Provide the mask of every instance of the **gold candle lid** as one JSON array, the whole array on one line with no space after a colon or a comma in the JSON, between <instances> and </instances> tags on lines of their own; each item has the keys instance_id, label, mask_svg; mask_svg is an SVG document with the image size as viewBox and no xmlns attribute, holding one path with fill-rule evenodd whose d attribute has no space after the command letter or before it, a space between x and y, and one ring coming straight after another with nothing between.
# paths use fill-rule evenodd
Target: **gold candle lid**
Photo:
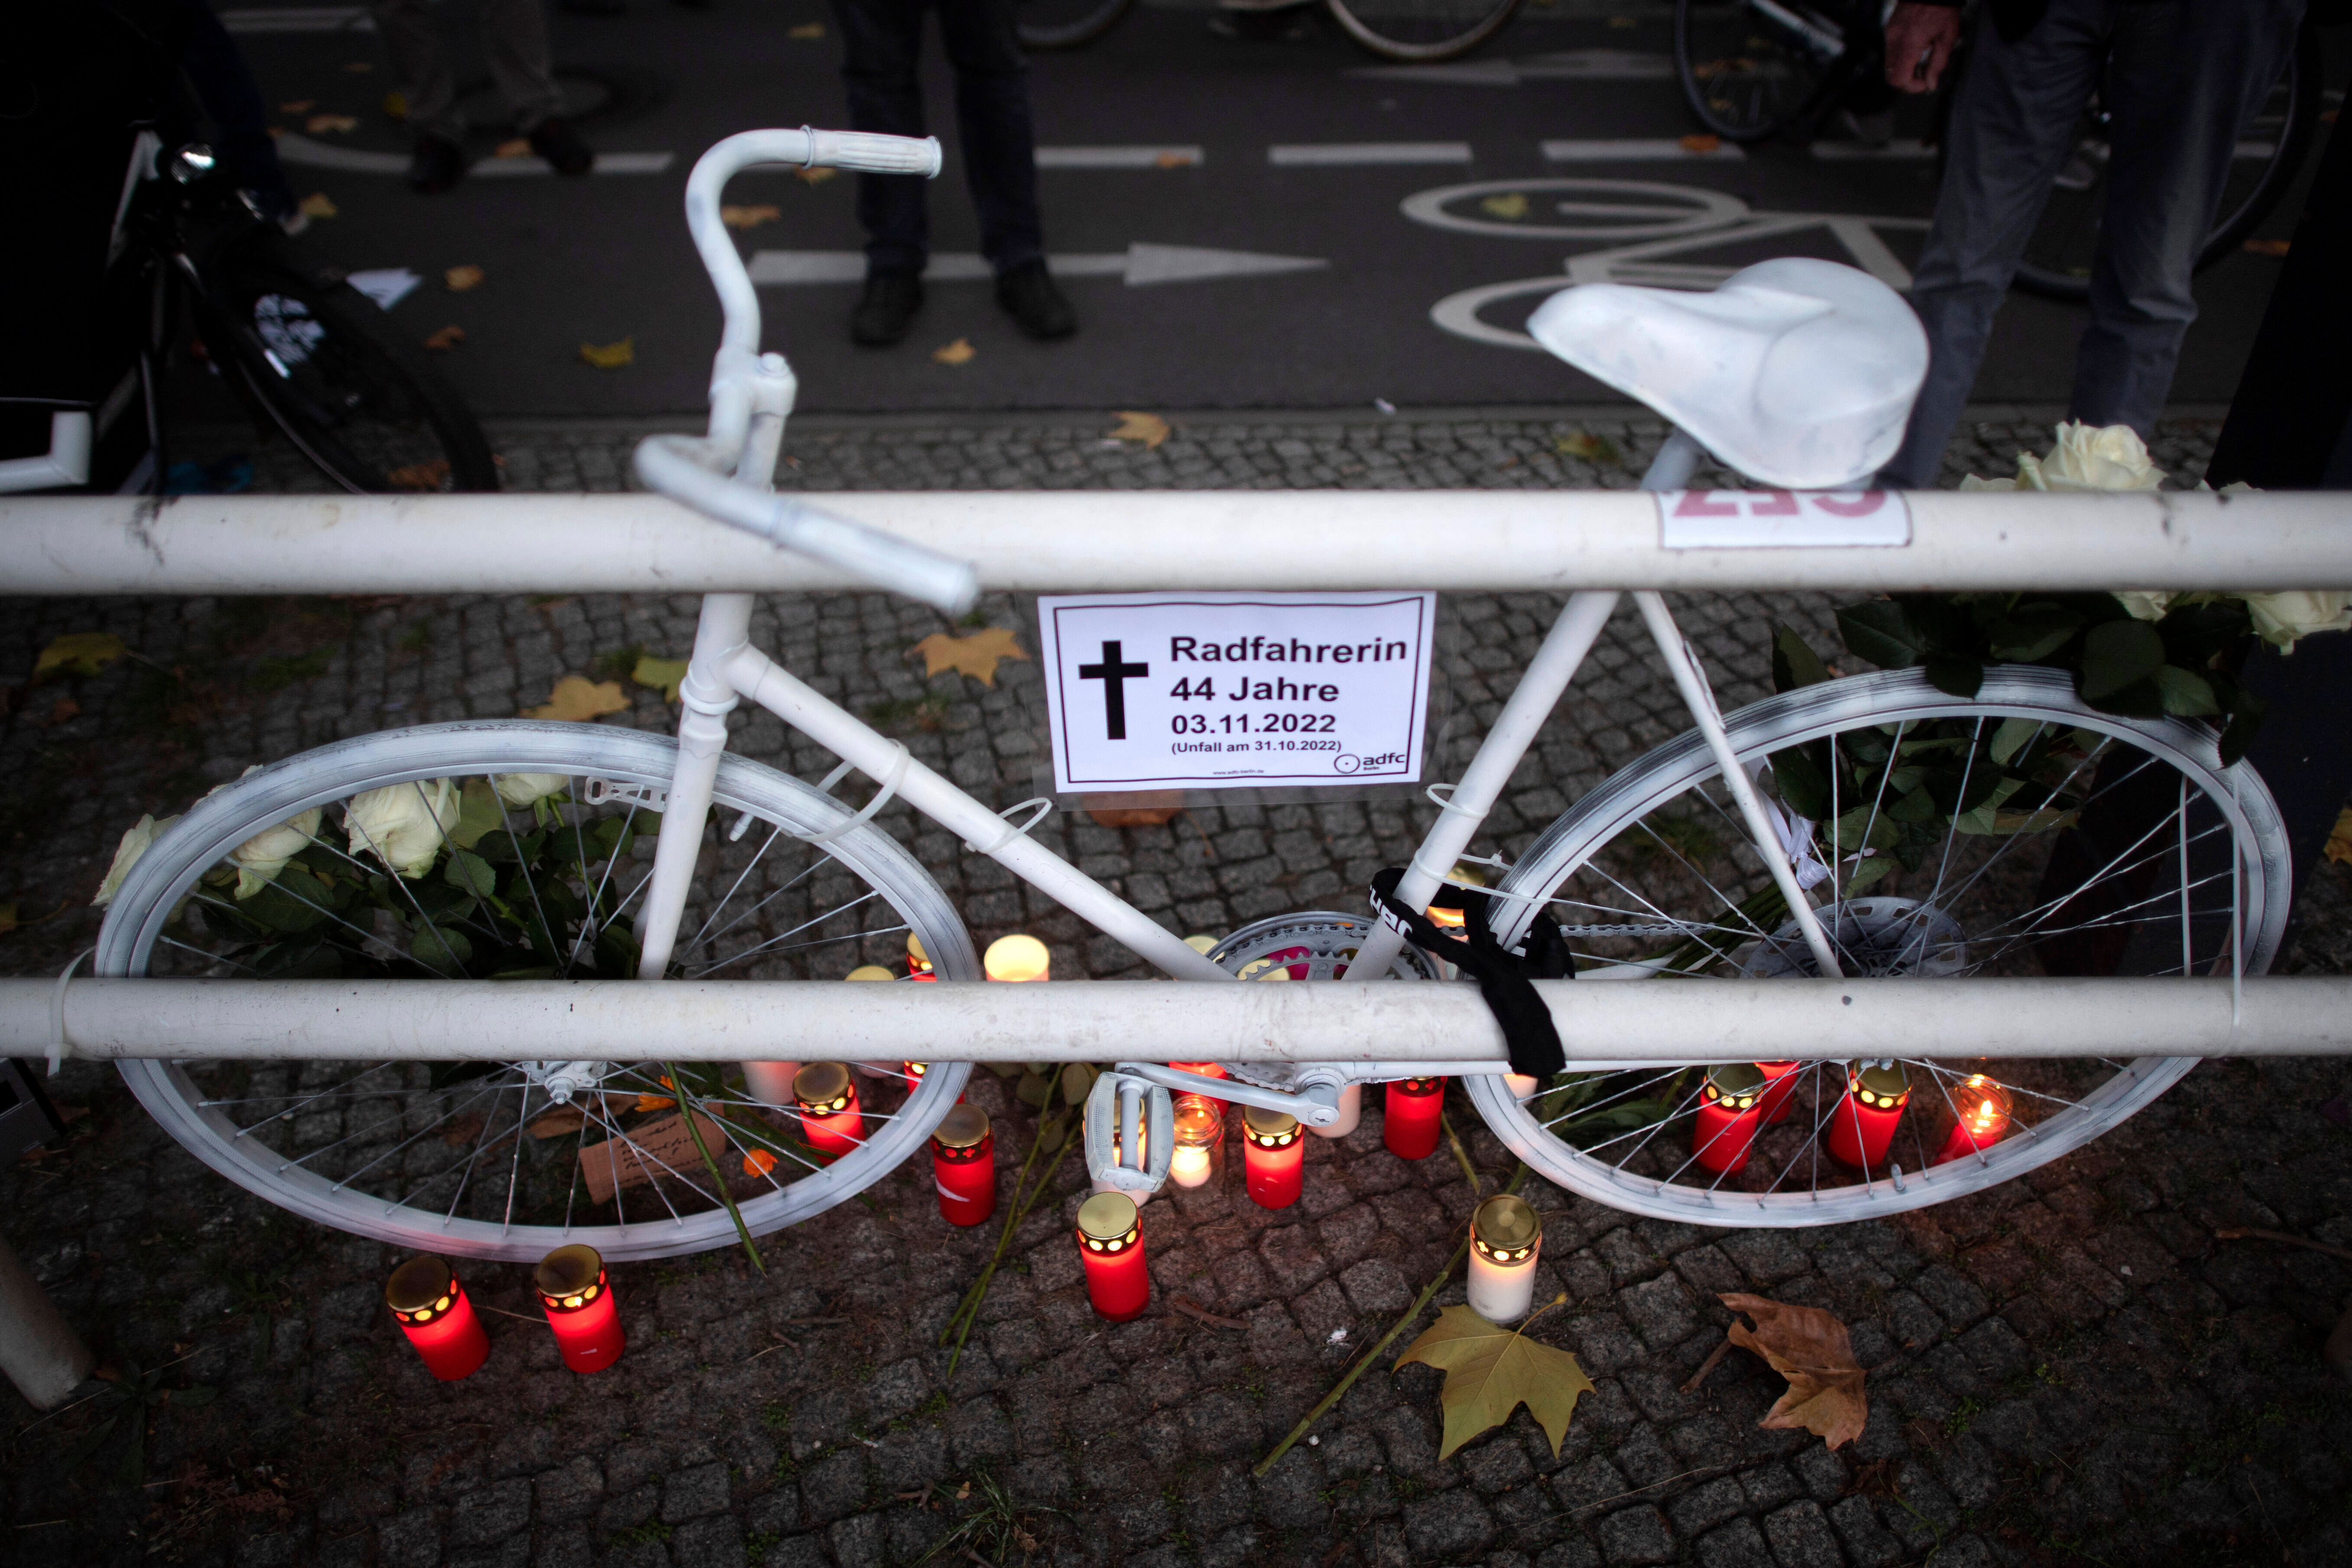
<instances>
[{"instance_id":1,"label":"gold candle lid","mask_svg":"<svg viewBox=\"0 0 2352 1568\"><path fill-rule=\"evenodd\" d=\"M838 1062L822 1061L810 1063L803 1067L795 1077L793 1089L795 1098L804 1105L814 1107L826 1105L842 1098L849 1088L848 1068Z\"/></svg>"},{"instance_id":2,"label":"gold candle lid","mask_svg":"<svg viewBox=\"0 0 2352 1568\"><path fill-rule=\"evenodd\" d=\"M1766 1077L1761 1068L1752 1063L1718 1064L1709 1068L1706 1075L1706 1086L1710 1099L1727 1104L1736 1110L1744 1110L1753 1106L1765 1086Z\"/></svg>"},{"instance_id":3,"label":"gold candle lid","mask_svg":"<svg viewBox=\"0 0 2352 1568\"><path fill-rule=\"evenodd\" d=\"M1295 1117L1288 1113L1251 1105L1244 1110L1244 1121L1248 1131L1261 1140L1279 1140L1296 1131L1299 1124Z\"/></svg>"},{"instance_id":4,"label":"gold candle lid","mask_svg":"<svg viewBox=\"0 0 2352 1568\"><path fill-rule=\"evenodd\" d=\"M1890 1107L1906 1096L1910 1088L1907 1071L1899 1061L1854 1062L1850 1069L1850 1085L1864 1097L1866 1104L1880 1100Z\"/></svg>"},{"instance_id":5,"label":"gold candle lid","mask_svg":"<svg viewBox=\"0 0 2352 1568\"><path fill-rule=\"evenodd\" d=\"M443 1300L455 1294L455 1278L448 1262L432 1254L412 1258L394 1269L383 1288L386 1305L394 1312L412 1313L436 1307Z\"/></svg>"},{"instance_id":6,"label":"gold candle lid","mask_svg":"<svg viewBox=\"0 0 2352 1568\"><path fill-rule=\"evenodd\" d=\"M894 972L883 966L867 964L859 966L849 973L845 978L851 982L895 982L898 977Z\"/></svg>"},{"instance_id":7,"label":"gold candle lid","mask_svg":"<svg viewBox=\"0 0 2352 1568\"><path fill-rule=\"evenodd\" d=\"M907 938L906 945L908 955L919 962L929 963L928 955L918 935L910 931Z\"/></svg>"},{"instance_id":8,"label":"gold candle lid","mask_svg":"<svg viewBox=\"0 0 2352 1568\"><path fill-rule=\"evenodd\" d=\"M1138 1226L1138 1211L1133 1199L1121 1193L1101 1193L1089 1197L1079 1208L1076 1223L1080 1236L1093 1240L1108 1242L1124 1238Z\"/></svg>"},{"instance_id":9,"label":"gold candle lid","mask_svg":"<svg viewBox=\"0 0 2352 1568\"><path fill-rule=\"evenodd\" d=\"M542 1296L559 1298L580 1295L596 1284L604 1268L600 1254L593 1247L579 1243L553 1249L533 1268L533 1284Z\"/></svg>"},{"instance_id":10,"label":"gold candle lid","mask_svg":"<svg viewBox=\"0 0 2352 1568\"><path fill-rule=\"evenodd\" d=\"M1541 1237L1541 1218L1526 1200L1512 1194L1496 1194L1483 1201L1473 1214L1472 1227L1476 1238L1496 1251L1513 1251L1532 1247Z\"/></svg>"},{"instance_id":11,"label":"gold candle lid","mask_svg":"<svg viewBox=\"0 0 2352 1568\"><path fill-rule=\"evenodd\" d=\"M984 1110L974 1105L964 1103L952 1107L937 1127L932 1137L943 1147L959 1149L976 1146L990 1135L990 1122Z\"/></svg>"}]
</instances>

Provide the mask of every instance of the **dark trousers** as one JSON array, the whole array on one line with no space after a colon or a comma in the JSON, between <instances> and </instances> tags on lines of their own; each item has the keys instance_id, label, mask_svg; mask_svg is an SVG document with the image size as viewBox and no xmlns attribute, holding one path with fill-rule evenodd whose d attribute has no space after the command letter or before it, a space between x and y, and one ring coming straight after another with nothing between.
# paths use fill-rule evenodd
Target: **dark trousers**
<instances>
[{"instance_id":1,"label":"dark trousers","mask_svg":"<svg viewBox=\"0 0 2352 1568\"><path fill-rule=\"evenodd\" d=\"M851 123L856 131L919 137L927 133L919 74L924 11L936 8L945 50L954 73L960 154L981 230L982 252L1000 273L1043 255L1026 67L1014 30L1013 0L834 0L845 44L845 75ZM860 174L857 213L869 236L867 260L870 272L920 272L929 258L929 230L923 179L914 176Z\"/></svg>"}]
</instances>

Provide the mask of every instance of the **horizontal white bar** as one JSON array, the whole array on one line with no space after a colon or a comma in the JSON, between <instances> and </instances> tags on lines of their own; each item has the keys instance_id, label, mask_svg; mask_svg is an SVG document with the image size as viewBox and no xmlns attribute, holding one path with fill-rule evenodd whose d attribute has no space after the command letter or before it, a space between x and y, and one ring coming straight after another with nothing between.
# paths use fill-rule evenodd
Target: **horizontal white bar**
<instances>
[{"instance_id":1,"label":"horizontal white bar","mask_svg":"<svg viewBox=\"0 0 2352 1568\"><path fill-rule=\"evenodd\" d=\"M656 1038L668 1059L1419 1061L1457 1071L1502 1068L1502 1037L1474 986L1439 984L1268 985L1139 982L870 986L825 982L538 982L86 980L68 988L64 1018L73 1054L93 1058L560 1060L638 1058ZM1615 1062L1988 1056L2005 1058L2352 1054L2352 977L2299 977L2248 980L2241 1023L2231 1025L2231 984L2225 980L1785 980L1655 984L1538 983L1570 1054ZM0 1055L39 1057L49 1047L53 980L0 979Z\"/></svg>"},{"instance_id":2,"label":"horizontal white bar","mask_svg":"<svg viewBox=\"0 0 2352 1568\"><path fill-rule=\"evenodd\" d=\"M337 146L293 132L284 132L276 141L283 163L339 172L403 176L411 163L407 154ZM676 160L670 152L615 153L598 152L592 172L602 175L641 175L665 173ZM553 175L553 167L538 156L481 158L467 164L467 174L477 177L516 177Z\"/></svg>"},{"instance_id":3,"label":"horizontal white bar","mask_svg":"<svg viewBox=\"0 0 2352 1568\"><path fill-rule=\"evenodd\" d=\"M1465 164L1473 161L1470 143L1458 142L1303 144L1276 144L1266 149L1269 164L1278 167L1311 167L1397 165Z\"/></svg>"},{"instance_id":4,"label":"horizontal white bar","mask_svg":"<svg viewBox=\"0 0 2352 1568\"><path fill-rule=\"evenodd\" d=\"M1202 147L1196 145L1059 145L1034 148L1035 166L1040 169L1076 170L1119 170L1198 166L1206 162Z\"/></svg>"},{"instance_id":5,"label":"horizontal white bar","mask_svg":"<svg viewBox=\"0 0 2352 1568\"><path fill-rule=\"evenodd\" d=\"M1738 143L1711 138L1658 139L1587 139L1547 140L1540 143L1542 157L1552 163L1667 161L1706 159L1719 161L1746 161L1746 150ZM1713 142L1714 145L1686 145L1690 141Z\"/></svg>"},{"instance_id":6,"label":"horizontal white bar","mask_svg":"<svg viewBox=\"0 0 2352 1568\"><path fill-rule=\"evenodd\" d=\"M809 492L810 504L975 563L989 587L1014 591L1656 588L1663 590L2330 589L2352 586L2352 495L2328 492L2090 494L1912 492L1913 543L1874 548L1664 549L1655 499L1638 491L1122 491L1115 528L1104 526L1106 496L1091 492ZM838 574L647 494L590 495L36 497L0 499L0 594L802 592L854 586Z\"/></svg>"}]
</instances>

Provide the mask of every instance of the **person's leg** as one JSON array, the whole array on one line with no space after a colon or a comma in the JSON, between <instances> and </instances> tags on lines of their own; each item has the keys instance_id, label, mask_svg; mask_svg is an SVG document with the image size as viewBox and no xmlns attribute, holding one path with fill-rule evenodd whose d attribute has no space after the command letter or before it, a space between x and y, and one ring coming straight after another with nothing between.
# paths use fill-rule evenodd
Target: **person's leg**
<instances>
[{"instance_id":1,"label":"person's leg","mask_svg":"<svg viewBox=\"0 0 2352 1568\"><path fill-rule=\"evenodd\" d=\"M2093 88L2114 0L2055 0L2039 24L2014 42L2002 40L1991 26L1979 26L1947 133L1947 164L1933 221L1909 296L1929 340L1930 363L1900 451L1881 474L1885 482L1905 488L1931 488L1938 478L1943 453L1974 386L1994 318L2073 138L2075 122Z\"/></svg>"},{"instance_id":2,"label":"person's leg","mask_svg":"<svg viewBox=\"0 0 2352 1568\"><path fill-rule=\"evenodd\" d=\"M462 142L466 127L457 110L455 88L434 11L422 0L375 0L371 12L391 59L397 86L406 105L406 123L414 136L436 138L453 146Z\"/></svg>"},{"instance_id":3,"label":"person's leg","mask_svg":"<svg viewBox=\"0 0 2352 1568\"><path fill-rule=\"evenodd\" d=\"M295 200L268 129L268 116L250 70L238 48L205 0L182 0L189 31L182 64L218 132L219 149L240 186L253 193L267 216L282 224L296 216Z\"/></svg>"},{"instance_id":4,"label":"person's leg","mask_svg":"<svg viewBox=\"0 0 2352 1568\"><path fill-rule=\"evenodd\" d=\"M561 115L563 100L552 70L551 40L542 0L478 0L480 39L495 85L514 116L518 133L528 137L543 120Z\"/></svg>"},{"instance_id":5,"label":"person's leg","mask_svg":"<svg viewBox=\"0 0 2352 1568\"><path fill-rule=\"evenodd\" d=\"M2121 7L2105 94L2114 120L2105 218L2090 286L2091 320L2081 339L2070 410L2073 418L2095 426L2128 424L2144 437L2150 436L2171 384L2182 340L2198 313L2191 283L2195 262L2214 220L2242 129L2276 82L2292 51L2304 0L2143 0Z\"/></svg>"},{"instance_id":6,"label":"person's leg","mask_svg":"<svg viewBox=\"0 0 2352 1568\"><path fill-rule=\"evenodd\" d=\"M1000 275L1042 256L1043 247L1026 65L1014 27L1014 6L1010 0L938 0L942 37L955 78L960 147L981 231L982 251Z\"/></svg>"},{"instance_id":7,"label":"person's leg","mask_svg":"<svg viewBox=\"0 0 2352 1568\"><path fill-rule=\"evenodd\" d=\"M926 133L919 70L922 16L920 0L834 0L834 11L844 38L844 75L851 126L857 131L918 137ZM928 226L923 180L920 176L859 174L857 213L868 235L866 256L869 275L919 276L928 261Z\"/></svg>"}]
</instances>

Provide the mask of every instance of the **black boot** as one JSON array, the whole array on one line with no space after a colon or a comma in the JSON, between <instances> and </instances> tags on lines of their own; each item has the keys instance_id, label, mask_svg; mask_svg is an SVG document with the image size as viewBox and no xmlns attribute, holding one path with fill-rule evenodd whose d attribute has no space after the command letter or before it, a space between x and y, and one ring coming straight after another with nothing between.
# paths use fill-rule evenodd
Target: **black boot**
<instances>
[{"instance_id":1,"label":"black boot","mask_svg":"<svg viewBox=\"0 0 2352 1568\"><path fill-rule=\"evenodd\" d=\"M899 342L907 336L925 298L921 278L912 272L885 271L869 273L851 321L852 342L864 346L891 346Z\"/></svg>"},{"instance_id":2,"label":"black boot","mask_svg":"<svg viewBox=\"0 0 2352 1568\"><path fill-rule=\"evenodd\" d=\"M572 176L585 174L593 169L595 156L562 116L548 116L532 128L527 138L533 151L553 167L559 174Z\"/></svg>"},{"instance_id":3,"label":"black boot","mask_svg":"<svg viewBox=\"0 0 2352 1568\"><path fill-rule=\"evenodd\" d=\"M1042 257L1014 266L998 276L995 286L997 302L1013 317L1023 332L1037 341L1055 341L1072 336L1078 327L1073 308L1054 282Z\"/></svg>"},{"instance_id":4,"label":"black boot","mask_svg":"<svg viewBox=\"0 0 2352 1568\"><path fill-rule=\"evenodd\" d=\"M451 188L463 178L467 167L460 146L431 133L418 135L405 178L412 188L422 194L439 194Z\"/></svg>"}]
</instances>

